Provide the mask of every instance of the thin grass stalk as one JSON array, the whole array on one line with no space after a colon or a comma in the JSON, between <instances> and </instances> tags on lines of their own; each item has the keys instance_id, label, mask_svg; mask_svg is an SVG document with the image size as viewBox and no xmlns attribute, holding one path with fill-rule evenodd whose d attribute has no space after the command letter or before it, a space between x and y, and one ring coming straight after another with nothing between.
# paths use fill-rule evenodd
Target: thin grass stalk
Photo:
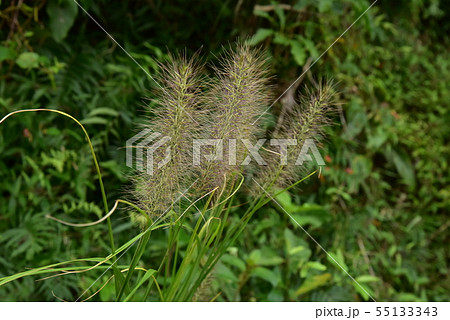
<instances>
[{"instance_id":1,"label":"thin grass stalk","mask_svg":"<svg viewBox=\"0 0 450 320\"><path fill-rule=\"evenodd\" d=\"M151 235L151 232L149 232L141 238L136 249L130 264L129 269L122 285L119 292L118 293L116 299L116 301L120 301L121 298L125 291L137 265L139 262L143 254ZM151 224L150 223L151 220L149 220L148 228L150 228Z\"/></svg>"},{"instance_id":2,"label":"thin grass stalk","mask_svg":"<svg viewBox=\"0 0 450 320\"><path fill-rule=\"evenodd\" d=\"M86 130L82 124L74 117L64 112L58 110L42 108L36 109L27 109L15 111L10 113L4 117L0 120L0 124L9 117L15 114L27 112L40 112L40 111L57 113L69 118L80 126L88 142L89 146L93 159L97 173L102 196L105 214L108 214L109 210L106 194L102 178L101 172L93 146L89 136ZM111 251L114 257L113 260L115 263L115 245L112 227L111 221L109 217L107 219L108 233L111 249ZM113 272L119 279L122 275L113 264ZM116 287L116 293L118 288Z\"/></svg>"},{"instance_id":3,"label":"thin grass stalk","mask_svg":"<svg viewBox=\"0 0 450 320\"><path fill-rule=\"evenodd\" d=\"M215 220L219 220L219 228L222 223L221 219L212 217L208 221L208 223L204 225L200 233L205 232L203 240L200 235L197 237L198 241L201 245L196 247L198 251L195 262L191 266L191 268L188 274L185 282L179 294L180 297L177 299L178 301L185 300L189 299L189 295L183 295L190 289L194 289L193 293L195 293L197 286L192 286L191 279L196 272L201 269L201 260L206 254L209 250L212 243L218 236L219 229L217 229L212 233L208 233L210 227L214 227L210 225L211 221Z\"/></svg>"}]
</instances>

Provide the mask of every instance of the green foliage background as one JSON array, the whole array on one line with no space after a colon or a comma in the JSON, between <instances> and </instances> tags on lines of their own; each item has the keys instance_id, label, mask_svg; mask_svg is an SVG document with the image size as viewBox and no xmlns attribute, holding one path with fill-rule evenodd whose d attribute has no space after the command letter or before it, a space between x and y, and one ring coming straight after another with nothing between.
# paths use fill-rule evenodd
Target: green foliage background
<instances>
[{"instance_id":1,"label":"green foliage background","mask_svg":"<svg viewBox=\"0 0 450 320\"><path fill-rule=\"evenodd\" d=\"M321 77L337 79L342 105L321 151L328 163L320 179L315 177L300 188L277 199L309 233L378 301L444 301L449 299L449 222L450 96L449 3L437 0L409 1L380 1L313 66L301 83L309 85ZM74 116L86 126L99 156L110 203L123 195L128 183L124 149L125 141L134 134L136 125L144 120L144 97L151 97L155 83L71 0L38 0L34 1L0 1L0 116L25 108L56 108ZM102 216L101 196L88 146L81 131L69 120L53 114L33 113L13 117L0 125L0 277L42 265L80 257L103 256L109 252L106 225L80 229L67 227L45 218L46 213L83 223ZM157 64L171 51L186 49L190 54L201 48L206 61L214 61L227 43L255 35L250 41L267 49L271 57L277 93L281 94L301 73L304 67L316 59L371 3L365 0L275 1L87 1L78 1L150 74L158 72ZM210 299L220 291L220 301L351 301L368 300L368 296L273 203L259 211L242 236L219 263L200 298ZM59 277L37 282L38 278L24 278L0 288L0 301L56 300L55 296L73 301L100 273ZM114 234L124 243L138 232L126 211L113 215ZM142 260L143 266L151 266L164 252L159 240L165 237L162 230L150 244ZM94 300L110 301L114 289L108 284ZM276 104L272 113L279 114L281 104ZM123 258L124 265L131 255Z\"/></svg>"}]
</instances>

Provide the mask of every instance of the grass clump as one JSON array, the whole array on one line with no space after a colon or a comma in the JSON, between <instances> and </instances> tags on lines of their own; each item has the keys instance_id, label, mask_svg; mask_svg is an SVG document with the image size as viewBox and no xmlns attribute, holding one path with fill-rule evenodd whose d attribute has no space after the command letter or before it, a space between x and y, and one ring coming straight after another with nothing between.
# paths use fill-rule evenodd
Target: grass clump
<instances>
[{"instance_id":1,"label":"grass clump","mask_svg":"<svg viewBox=\"0 0 450 320\"><path fill-rule=\"evenodd\" d=\"M214 76L206 77L198 55L188 58L185 54L169 56L167 62L160 65L160 88L156 91L154 101L157 106L141 128L155 134L147 143L136 146L142 155L142 162L137 164L146 171L136 173L132 178L135 187L130 191L138 205L118 199L112 210L107 213L108 218L116 209L119 203L130 205L137 214L145 217L141 232L115 250L112 238L112 253L106 257L89 260L75 260L35 269L8 277L0 278L0 285L31 275L50 273L51 277L86 272L96 269L108 271L112 267L114 274L106 281L115 280L115 301L151 300L156 301L186 301L215 299L220 292L209 298L207 294L216 264L241 234L255 212L271 200L269 192L262 192L250 196L241 188L246 183L250 189L258 189L259 185L253 183L252 177L265 179L265 185L270 193L273 184L288 186L282 192L311 176L314 172L298 181L298 171L292 163L285 165L277 163L280 154L274 151L268 153L267 164L258 172L248 169L251 161L248 142L254 147L256 140L267 131L256 119L266 111L272 97L268 64L263 52L241 43L234 49L227 49L218 67L213 67ZM280 136L299 140L294 152L307 139L317 137L328 122L327 115L334 103L334 89L328 84L324 83L313 91L308 91L281 130ZM197 139L211 139L228 143L236 141L235 150L227 146L221 159L203 160L199 166L193 163L193 142ZM166 242L160 261L149 268L140 267L142 257L153 234L164 229ZM128 264L120 266L120 260L124 254L133 248L135 253ZM230 214L236 205L242 206L242 214L231 218ZM218 146L207 146L202 152L213 153ZM146 167L151 159L154 165L150 173ZM97 291L91 292L89 299L103 289L105 282ZM164 142L157 149L153 141ZM89 225L103 222L103 218ZM87 295L92 285L83 292ZM87 226L72 224L67 224L73 226Z\"/></svg>"}]
</instances>

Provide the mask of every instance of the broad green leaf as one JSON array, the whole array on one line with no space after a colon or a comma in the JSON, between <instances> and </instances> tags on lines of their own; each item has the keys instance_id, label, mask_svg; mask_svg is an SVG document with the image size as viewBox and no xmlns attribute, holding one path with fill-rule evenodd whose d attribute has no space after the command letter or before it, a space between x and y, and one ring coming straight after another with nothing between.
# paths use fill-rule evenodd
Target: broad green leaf
<instances>
[{"instance_id":1,"label":"broad green leaf","mask_svg":"<svg viewBox=\"0 0 450 320\"><path fill-rule=\"evenodd\" d=\"M332 1L330 0L320 0L322 1L318 1L317 6L319 10L319 12L323 13L324 12L330 11L330 10L332 7Z\"/></svg>"},{"instance_id":2,"label":"broad green leaf","mask_svg":"<svg viewBox=\"0 0 450 320\"><path fill-rule=\"evenodd\" d=\"M61 135L61 131L58 129L54 127L49 127L51 128L47 128L45 132L48 135L56 136Z\"/></svg>"},{"instance_id":3,"label":"broad green leaf","mask_svg":"<svg viewBox=\"0 0 450 320\"><path fill-rule=\"evenodd\" d=\"M294 59L299 66L303 66L306 60L306 53L305 49L300 43L296 41L292 41L291 44L291 54L292 54Z\"/></svg>"},{"instance_id":4,"label":"broad green leaf","mask_svg":"<svg viewBox=\"0 0 450 320\"><path fill-rule=\"evenodd\" d=\"M98 117L91 117L93 118L89 118L79 121L84 125L88 125L97 124L106 125L108 124L108 120L104 118Z\"/></svg>"},{"instance_id":5,"label":"broad green leaf","mask_svg":"<svg viewBox=\"0 0 450 320\"><path fill-rule=\"evenodd\" d=\"M87 116L87 118L89 118L98 115L109 115L115 117L119 115L118 111L115 110L110 108L102 107L100 108L96 108L91 111Z\"/></svg>"},{"instance_id":6,"label":"broad green leaf","mask_svg":"<svg viewBox=\"0 0 450 320\"><path fill-rule=\"evenodd\" d=\"M243 261L239 258L235 256L227 254L224 254L222 258L221 259L222 262L236 267L241 271L245 271L246 267L245 262Z\"/></svg>"},{"instance_id":7,"label":"broad green leaf","mask_svg":"<svg viewBox=\"0 0 450 320\"><path fill-rule=\"evenodd\" d=\"M319 53L313 41L307 38L300 37L302 38L300 38L305 48L308 52L309 52L310 56L314 59L318 57L319 55Z\"/></svg>"},{"instance_id":8,"label":"broad green leaf","mask_svg":"<svg viewBox=\"0 0 450 320\"><path fill-rule=\"evenodd\" d=\"M284 30L286 22L286 17L284 13L284 11L279 5L275 6L275 13L277 14L279 21L280 25L280 29L283 30Z\"/></svg>"},{"instance_id":9,"label":"broad green leaf","mask_svg":"<svg viewBox=\"0 0 450 320\"><path fill-rule=\"evenodd\" d=\"M275 21L268 12L260 10L254 10L253 13L254 15L262 17L270 21L272 23L270 24L275 24Z\"/></svg>"},{"instance_id":10,"label":"broad green leaf","mask_svg":"<svg viewBox=\"0 0 450 320\"><path fill-rule=\"evenodd\" d=\"M360 282L356 283L357 282L352 281L352 284L355 290L362 296L365 301L369 300L369 295L373 296L373 291L366 285Z\"/></svg>"},{"instance_id":11,"label":"broad green leaf","mask_svg":"<svg viewBox=\"0 0 450 320\"><path fill-rule=\"evenodd\" d=\"M256 267L258 268L254 268L251 272L251 276L257 277L262 279L270 283L275 287L279 282L280 279L279 279L278 275L269 269L262 267Z\"/></svg>"},{"instance_id":12,"label":"broad green leaf","mask_svg":"<svg viewBox=\"0 0 450 320\"><path fill-rule=\"evenodd\" d=\"M302 278L305 278L308 274L310 270L326 271L326 266L320 263L321 262L312 261L308 261L302 268L300 274Z\"/></svg>"},{"instance_id":13,"label":"broad green leaf","mask_svg":"<svg viewBox=\"0 0 450 320\"><path fill-rule=\"evenodd\" d=\"M39 65L39 56L37 53L31 52L25 52L21 54L20 54L16 61L17 65L22 68L25 69L37 68Z\"/></svg>"},{"instance_id":14,"label":"broad green leaf","mask_svg":"<svg viewBox=\"0 0 450 320\"><path fill-rule=\"evenodd\" d=\"M284 259L278 256L273 249L267 248L269 247L265 247L262 249L257 249L252 251L248 259L248 263L251 265L270 266L272 266L280 264L284 261Z\"/></svg>"},{"instance_id":15,"label":"broad green leaf","mask_svg":"<svg viewBox=\"0 0 450 320\"><path fill-rule=\"evenodd\" d=\"M283 290L275 288L273 288L267 296L267 301L274 302L281 302L285 301Z\"/></svg>"},{"instance_id":16,"label":"broad green leaf","mask_svg":"<svg viewBox=\"0 0 450 320\"><path fill-rule=\"evenodd\" d=\"M321 226L330 219L329 212L321 206L316 204L306 203L301 206L292 203L289 194L284 193L277 196L277 201L281 204L295 221L294 223L295 225L299 224L301 226L310 225L316 228Z\"/></svg>"},{"instance_id":17,"label":"broad green leaf","mask_svg":"<svg viewBox=\"0 0 450 320\"><path fill-rule=\"evenodd\" d=\"M405 292L401 292L396 295L396 301L403 302L425 302L426 300L417 296L412 293Z\"/></svg>"},{"instance_id":18,"label":"broad green leaf","mask_svg":"<svg viewBox=\"0 0 450 320\"><path fill-rule=\"evenodd\" d=\"M307 278L305 281L299 288L296 292L297 296L308 292L326 284L330 281L332 277L330 273L324 273L326 274L317 275L310 278Z\"/></svg>"},{"instance_id":19,"label":"broad green leaf","mask_svg":"<svg viewBox=\"0 0 450 320\"><path fill-rule=\"evenodd\" d=\"M340 270L345 273L346 272L348 272L349 267L345 264L343 255L341 251L339 250L338 249L336 254L331 252L329 252L329 254L327 257L328 261L332 263L338 270Z\"/></svg>"},{"instance_id":20,"label":"broad green leaf","mask_svg":"<svg viewBox=\"0 0 450 320\"><path fill-rule=\"evenodd\" d=\"M363 103L359 98L354 98L348 103L346 112L347 118L347 128L345 132L344 131L345 138L349 139L353 139L357 135L367 126L368 118L366 112L364 109Z\"/></svg>"},{"instance_id":21,"label":"broad green leaf","mask_svg":"<svg viewBox=\"0 0 450 320\"><path fill-rule=\"evenodd\" d=\"M356 278L355 279L357 282L362 283L373 282L377 282L381 280L377 277L369 275L363 275Z\"/></svg>"},{"instance_id":22,"label":"broad green leaf","mask_svg":"<svg viewBox=\"0 0 450 320\"><path fill-rule=\"evenodd\" d=\"M415 186L415 179L414 168L412 164L410 159L406 153L402 151L393 151L392 155L393 157L393 161L396 168L405 183L410 186L413 187Z\"/></svg>"},{"instance_id":23,"label":"broad green leaf","mask_svg":"<svg viewBox=\"0 0 450 320\"><path fill-rule=\"evenodd\" d=\"M306 248L303 246L299 246L291 248L288 252L289 255L294 255L305 250Z\"/></svg>"},{"instance_id":24,"label":"broad green leaf","mask_svg":"<svg viewBox=\"0 0 450 320\"><path fill-rule=\"evenodd\" d=\"M47 13L49 17L49 24L52 36L56 42L62 41L67 35L74 22L78 12L78 6L74 1L70 0L50 0L47 6Z\"/></svg>"},{"instance_id":25,"label":"broad green leaf","mask_svg":"<svg viewBox=\"0 0 450 320\"><path fill-rule=\"evenodd\" d=\"M284 35L284 34L277 32L274 37L274 43L280 44L285 46L289 46L292 42L293 41Z\"/></svg>"},{"instance_id":26,"label":"broad green leaf","mask_svg":"<svg viewBox=\"0 0 450 320\"><path fill-rule=\"evenodd\" d=\"M322 225L322 221L319 218L312 215L305 215L293 214L291 215L293 219L294 220L295 220L297 224L298 224L301 226L312 225L310 226L316 227L316 228L321 226Z\"/></svg>"},{"instance_id":27,"label":"broad green leaf","mask_svg":"<svg viewBox=\"0 0 450 320\"><path fill-rule=\"evenodd\" d=\"M231 269L226 266L225 264L221 263L219 263L216 268L215 271L215 275L219 278L229 283L238 282L238 278L236 276L231 270Z\"/></svg>"},{"instance_id":28,"label":"broad green leaf","mask_svg":"<svg viewBox=\"0 0 450 320\"><path fill-rule=\"evenodd\" d=\"M270 29L267 29L262 28L258 29L255 35L249 40L249 44L251 45L255 45L263 41L274 33L274 31Z\"/></svg>"},{"instance_id":29,"label":"broad green leaf","mask_svg":"<svg viewBox=\"0 0 450 320\"><path fill-rule=\"evenodd\" d=\"M311 250L307 247L307 243L303 240L299 238L290 230L286 228L284 232L284 236L286 243L286 254L293 257L290 258L291 261L294 257L301 265L309 260L311 254Z\"/></svg>"},{"instance_id":30,"label":"broad green leaf","mask_svg":"<svg viewBox=\"0 0 450 320\"><path fill-rule=\"evenodd\" d=\"M14 59L15 55L15 51L10 48L4 47L5 46L0 46L0 61L6 60L10 60Z\"/></svg>"},{"instance_id":31,"label":"broad green leaf","mask_svg":"<svg viewBox=\"0 0 450 320\"><path fill-rule=\"evenodd\" d=\"M296 204L292 202L292 199L289 193L290 192L283 192L279 194L277 194L280 190L275 190L276 197L275 198L278 203L290 214L295 211L300 207L296 205Z\"/></svg>"}]
</instances>

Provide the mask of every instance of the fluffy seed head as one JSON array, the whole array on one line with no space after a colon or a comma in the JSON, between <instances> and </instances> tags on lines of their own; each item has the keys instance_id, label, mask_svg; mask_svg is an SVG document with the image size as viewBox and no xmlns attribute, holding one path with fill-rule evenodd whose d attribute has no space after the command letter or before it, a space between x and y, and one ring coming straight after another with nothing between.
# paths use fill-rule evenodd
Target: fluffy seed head
<instances>
[{"instance_id":1,"label":"fluffy seed head","mask_svg":"<svg viewBox=\"0 0 450 320\"><path fill-rule=\"evenodd\" d=\"M282 127L278 137L273 138L290 139L295 139L298 143L294 146L289 146L287 156L287 165L280 165L279 149L272 148L267 156L270 160L267 168L263 169L258 178L259 182L267 187L273 186L285 187L296 181L299 173L304 172L304 166L294 165L307 138L317 142L323 135L324 128L331 123L330 116L333 112L336 105L337 105L335 88L332 82L322 82L314 89L305 88L305 93L300 96L299 103L289 115L288 120Z\"/></svg>"},{"instance_id":2,"label":"fluffy seed head","mask_svg":"<svg viewBox=\"0 0 450 320\"><path fill-rule=\"evenodd\" d=\"M135 178L135 188L133 193L139 202L141 207L151 214L155 214L166 210L180 194L193 177L192 158L192 140L198 136L203 113L200 108L199 97L202 93L203 80L200 74L201 67L197 62L198 58L195 54L190 60L184 55L170 56L167 62L160 65L161 69L159 80L161 87L156 92L156 97L153 101L157 104L156 110L151 110L153 117L145 124L143 129L149 129L153 132L161 133L161 137L169 137L170 139L163 147L156 149L153 155L153 163L157 164L166 157L165 149L169 146L171 154L169 162L160 168L154 168L154 175L141 174ZM144 157L144 168L147 160Z\"/></svg>"},{"instance_id":3,"label":"fluffy seed head","mask_svg":"<svg viewBox=\"0 0 450 320\"><path fill-rule=\"evenodd\" d=\"M254 120L263 113L269 103L271 96L270 78L268 72L267 60L261 51L253 48L246 44L238 44L235 50L228 49L221 58L220 67L214 68L217 78L213 83L206 97L206 103L212 111L212 125L208 132L209 139L222 139L224 146L224 157L222 161L206 163L202 168L202 176L208 178L205 184L209 187L221 186L225 177L242 170L239 165L243 161L247 154L245 146L240 142L240 138L254 140L262 132L259 126L253 124ZM236 139L236 165L230 163L229 145L230 139Z\"/></svg>"}]
</instances>

